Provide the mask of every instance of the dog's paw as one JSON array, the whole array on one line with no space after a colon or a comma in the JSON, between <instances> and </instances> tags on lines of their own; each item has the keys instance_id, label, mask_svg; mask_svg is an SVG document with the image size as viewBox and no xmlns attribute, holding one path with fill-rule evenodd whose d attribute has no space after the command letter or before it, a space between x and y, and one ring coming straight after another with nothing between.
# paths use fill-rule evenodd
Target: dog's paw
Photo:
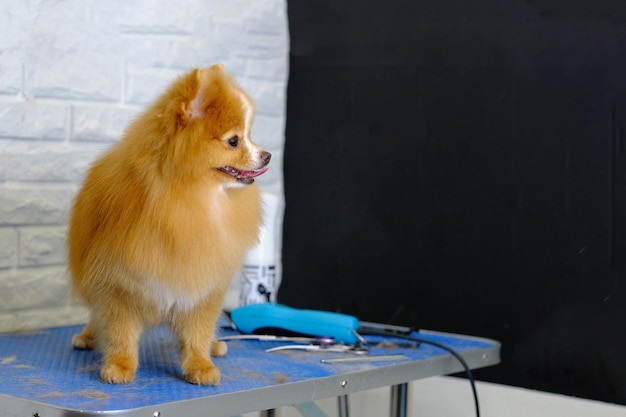
<instances>
[{"instance_id":1,"label":"dog's paw","mask_svg":"<svg viewBox=\"0 0 626 417\"><path fill-rule=\"evenodd\" d=\"M136 367L129 363L125 363L125 361L121 361L113 362L109 361L103 365L100 375L102 381L111 384L125 384L134 381Z\"/></svg>"},{"instance_id":2,"label":"dog's paw","mask_svg":"<svg viewBox=\"0 0 626 417\"><path fill-rule=\"evenodd\" d=\"M184 377L187 382L198 385L209 385L214 386L219 385L221 377L219 369L213 365L210 361L199 358L195 360L183 370Z\"/></svg>"},{"instance_id":3,"label":"dog's paw","mask_svg":"<svg viewBox=\"0 0 626 417\"><path fill-rule=\"evenodd\" d=\"M228 348L226 342L222 341L214 341L211 346L211 355L215 357L220 357L226 355L228 351Z\"/></svg>"},{"instance_id":4,"label":"dog's paw","mask_svg":"<svg viewBox=\"0 0 626 417\"><path fill-rule=\"evenodd\" d=\"M97 346L96 345L95 338L90 334L81 333L73 336L71 342L74 349L82 350L93 349Z\"/></svg>"}]
</instances>

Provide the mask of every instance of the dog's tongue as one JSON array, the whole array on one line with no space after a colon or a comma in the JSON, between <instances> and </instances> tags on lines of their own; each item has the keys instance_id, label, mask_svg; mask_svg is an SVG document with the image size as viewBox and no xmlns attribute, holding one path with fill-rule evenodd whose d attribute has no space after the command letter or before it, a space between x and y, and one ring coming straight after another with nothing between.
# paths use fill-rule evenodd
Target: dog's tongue
<instances>
[{"instance_id":1,"label":"dog's tongue","mask_svg":"<svg viewBox=\"0 0 626 417\"><path fill-rule=\"evenodd\" d=\"M269 168L265 168L260 170L254 171L240 171L240 172L239 176L247 178L254 178L259 176L268 171Z\"/></svg>"}]
</instances>

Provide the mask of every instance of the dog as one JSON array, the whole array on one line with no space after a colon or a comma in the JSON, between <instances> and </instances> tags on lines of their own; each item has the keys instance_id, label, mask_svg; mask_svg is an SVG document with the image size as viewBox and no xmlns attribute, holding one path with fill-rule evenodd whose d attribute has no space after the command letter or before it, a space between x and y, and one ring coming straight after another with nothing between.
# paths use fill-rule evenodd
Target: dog
<instances>
[{"instance_id":1,"label":"dog","mask_svg":"<svg viewBox=\"0 0 626 417\"><path fill-rule=\"evenodd\" d=\"M262 217L261 196L254 179L266 171L272 155L251 141L250 132L255 110L253 100L219 64L207 68L195 69L180 77L126 129L121 139L91 166L71 210L68 234L69 271L73 290L89 309L89 320L82 332L71 339L74 349L100 349L104 355L99 377L106 383L119 384L133 382L138 364L138 347L142 330L146 327L166 322L178 340L182 376L188 382L201 385L219 385L220 372L209 356L221 356L227 353L226 343L215 340L214 331L225 293L247 250L257 244Z\"/></svg>"}]
</instances>

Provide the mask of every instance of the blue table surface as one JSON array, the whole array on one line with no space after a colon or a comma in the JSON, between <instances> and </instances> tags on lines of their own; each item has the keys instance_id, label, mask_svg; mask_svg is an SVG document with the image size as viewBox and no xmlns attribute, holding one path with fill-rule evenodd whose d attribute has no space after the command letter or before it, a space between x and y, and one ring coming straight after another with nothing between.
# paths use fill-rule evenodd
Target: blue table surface
<instances>
[{"instance_id":1,"label":"blue table surface","mask_svg":"<svg viewBox=\"0 0 626 417\"><path fill-rule=\"evenodd\" d=\"M221 385L214 387L203 387L187 383L181 377L175 340L167 327L161 326L145 330L140 345L140 364L134 382L126 385L108 385L99 381L99 368L102 358L100 352L72 350L70 341L73 334L80 332L82 325L24 332L0 334L0 401L3 395L41 403L69 410L102 411L123 410L228 393L328 376L390 364L394 362L364 362L336 365L320 363L322 358L346 357L346 353L292 351L277 353L265 353L264 349L287 344L279 341L260 341L240 340L228 342L229 351L226 356L213 359L223 375ZM395 362L419 360L449 354L444 350L423 344L416 348L373 346L369 355L402 354L408 357ZM460 352L492 346L498 342L452 335L420 334L421 337L445 344ZM228 329L220 329L220 336L235 333ZM380 337L370 336L368 340L381 341ZM395 341L386 337L384 341Z\"/></svg>"}]
</instances>

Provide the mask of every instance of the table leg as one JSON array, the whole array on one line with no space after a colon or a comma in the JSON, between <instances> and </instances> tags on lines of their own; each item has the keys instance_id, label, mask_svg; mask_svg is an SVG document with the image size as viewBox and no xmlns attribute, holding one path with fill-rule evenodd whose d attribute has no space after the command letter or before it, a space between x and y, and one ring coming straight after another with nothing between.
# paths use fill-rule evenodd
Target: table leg
<instances>
[{"instance_id":1,"label":"table leg","mask_svg":"<svg viewBox=\"0 0 626 417\"><path fill-rule=\"evenodd\" d=\"M348 395L341 395L337 397L338 401L338 416L341 417L349 417L349 410Z\"/></svg>"},{"instance_id":2,"label":"table leg","mask_svg":"<svg viewBox=\"0 0 626 417\"><path fill-rule=\"evenodd\" d=\"M408 393L408 383L404 383L402 384L391 386L390 416L391 417L407 417Z\"/></svg>"}]
</instances>

